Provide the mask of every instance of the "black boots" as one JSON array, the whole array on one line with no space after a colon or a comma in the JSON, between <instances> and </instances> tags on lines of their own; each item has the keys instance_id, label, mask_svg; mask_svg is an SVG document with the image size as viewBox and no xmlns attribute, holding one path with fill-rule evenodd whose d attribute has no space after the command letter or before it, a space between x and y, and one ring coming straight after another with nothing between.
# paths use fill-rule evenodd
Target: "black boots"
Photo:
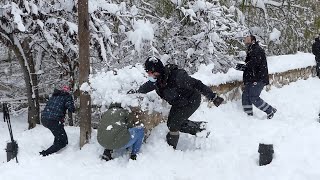
<instances>
[{"instance_id":1,"label":"black boots","mask_svg":"<svg viewBox=\"0 0 320 180\"><path fill-rule=\"evenodd\" d=\"M182 125L180 131L180 132L187 133L192 135L196 135L197 133L202 131L205 130L206 130L207 122L201 121L194 121L186 120Z\"/></svg>"},{"instance_id":2,"label":"black boots","mask_svg":"<svg viewBox=\"0 0 320 180\"><path fill-rule=\"evenodd\" d=\"M48 156L49 154L44 150L38 153L40 154L40 155L44 157L44 156Z\"/></svg>"},{"instance_id":3,"label":"black boots","mask_svg":"<svg viewBox=\"0 0 320 180\"><path fill-rule=\"evenodd\" d=\"M176 149L178 143L179 137L179 132L169 132L166 136L167 143L175 149Z\"/></svg>"},{"instance_id":4,"label":"black boots","mask_svg":"<svg viewBox=\"0 0 320 180\"><path fill-rule=\"evenodd\" d=\"M113 150L111 150L105 149L103 154L101 158L106 161L109 161L113 159L112 156ZM133 154L131 154L130 157L130 159L135 160L137 159L137 155Z\"/></svg>"},{"instance_id":5,"label":"black boots","mask_svg":"<svg viewBox=\"0 0 320 180\"><path fill-rule=\"evenodd\" d=\"M131 153L130 159L132 160L136 160L137 156L138 155L132 154Z\"/></svg>"},{"instance_id":6,"label":"black boots","mask_svg":"<svg viewBox=\"0 0 320 180\"><path fill-rule=\"evenodd\" d=\"M112 156L112 150L105 149L103 154L102 157L103 160L108 161L113 159Z\"/></svg>"},{"instance_id":7,"label":"black boots","mask_svg":"<svg viewBox=\"0 0 320 180\"><path fill-rule=\"evenodd\" d=\"M267 114L267 119L272 119L274 115L277 111L277 109L275 108L273 108L270 114Z\"/></svg>"}]
</instances>

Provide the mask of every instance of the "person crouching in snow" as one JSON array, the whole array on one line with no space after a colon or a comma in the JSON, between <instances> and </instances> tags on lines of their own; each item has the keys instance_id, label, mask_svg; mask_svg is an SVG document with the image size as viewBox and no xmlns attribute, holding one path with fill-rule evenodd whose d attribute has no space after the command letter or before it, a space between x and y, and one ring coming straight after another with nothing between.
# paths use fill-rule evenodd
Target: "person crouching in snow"
<instances>
[{"instance_id":1,"label":"person crouching in snow","mask_svg":"<svg viewBox=\"0 0 320 180\"><path fill-rule=\"evenodd\" d=\"M201 101L201 93L210 101L213 102L215 106L219 106L224 100L211 90L208 86L204 85L201 81L188 75L186 71L177 67L177 65L171 64L164 66L160 59L153 57L149 57L145 63L145 70L148 74L149 81L140 86L139 90L131 90L127 92L128 94L139 93L145 94L154 90L160 97L168 102L172 106L169 113L168 118L167 125L169 129L169 132L166 136L167 143L175 149L177 146L179 138L179 132L181 132L199 136L204 135L206 128L206 122L200 121L199 122L191 121L188 118L199 108Z\"/></svg>"},{"instance_id":2,"label":"person crouching in snow","mask_svg":"<svg viewBox=\"0 0 320 180\"><path fill-rule=\"evenodd\" d=\"M144 135L144 127L133 127L132 123L129 118L129 111L121 107L121 104L117 103L112 103L107 111L103 114L98 127L97 134L97 139L99 144L105 148L104 152L101 158L107 161L112 160L112 154L113 150L119 150L124 149L131 148L132 150L130 158L133 160L136 160L137 154L141 147L143 141Z\"/></svg>"},{"instance_id":3,"label":"person crouching in snow","mask_svg":"<svg viewBox=\"0 0 320 180\"><path fill-rule=\"evenodd\" d=\"M67 109L70 112L74 112L75 110L73 99L70 93L70 87L66 85L63 85L61 89L62 90L55 89L52 95L46 105L44 109L41 113L41 119L42 125L50 130L54 136L54 142L52 146L51 146L46 150L41 151L39 155L45 156L49 155L58 151L63 148L68 144L68 140L66 132L64 128L64 120Z\"/></svg>"}]
</instances>

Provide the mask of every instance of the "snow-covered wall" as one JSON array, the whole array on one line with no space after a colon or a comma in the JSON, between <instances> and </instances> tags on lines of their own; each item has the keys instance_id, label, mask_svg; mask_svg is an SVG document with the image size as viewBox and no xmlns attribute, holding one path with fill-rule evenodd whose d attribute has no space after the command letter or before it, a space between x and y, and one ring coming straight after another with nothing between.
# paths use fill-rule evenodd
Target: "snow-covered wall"
<instances>
[{"instance_id":1,"label":"snow-covered wall","mask_svg":"<svg viewBox=\"0 0 320 180\"><path fill-rule=\"evenodd\" d=\"M127 66L121 69L115 69L112 71L102 71L93 73L90 77L90 82L91 84L89 88L92 96L93 104L101 106L107 106L112 102L120 102L125 106L129 105L132 106L141 106L141 108L145 110L147 109L152 110L156 108L159 112L159 107L162 107L162 100L157 96L155 92L152 92L145 95L139 94L128 95L126 92L131 89L136 89L145 82L148 80L142 64L137 64L133 66ZM287 74L285 73L291 70L296 70L297 72L306 71L301 69L309 69L311 74L311 67L315 65L314 55L307 53L296 53L298 54L290 55L276 56L268 57L268 62L269 72L271 79L271 81L274 85L276 82L281 84L276 77L282 77L281 73ZM226 73L219 73L213 74L212 70L214 66L213 64L203 65L199 66L199 71L192 75L195 78L199 79L205 84L212 87L216 87L234 84L236 84L231 86L238 86L242 80L242 72L232 68ZM227 94L227 91L221 91L221 94ZM291 78L293 82L295 78Z\"/></svg>"},{"instance_id":2,"label":"snow-covered wall","mask_svg":"<svg viewBox=\"0 0 320 180\"><path fill-rule=\"evenodd\" d=\"M141 122L145 125L147 130L151 129L165 119L169 109L169 105L165 102L161 100L155 92L153 92L146 94L127 94L126 92L131 89L137 89L142 84L147 81L146 74L142 65L137 63L135 66L128 66L121 69L116 69L113 71L103 71L92 74L90 78L90 86L88 90L91 92L93 104L101 107L100 112L103 112L111 102L121 102L124 107L139 107L134 109L137 115L135 120ZM314 56L308 53L298 53L293 55L288 55L268 57L269 74L271 86L267 86L267 90L273 87L280 87L300 79L305 79L315 75L315 71L314 67L315 63ZM212 72L213 64L205 66L201 66L198 72L192 75L194 77L201 80L205 84L211 87L216 92L227 100L233 100L240 99L241 95L242 81L242 72L231 69L226 73L213 74Z\"/></svg>"},{"instance_id":3,"label":"snow-covered wall","mask_svg":"<svg viewBox=\"0 0 320 180\"><path fill-rule=\"evenodd\" d=\"M315 65L315 56L309 53L303 53L299 52L299 53L292 55L272 56L267 58L268 62L268 66L269 74L281 73L284 72L295 69L299 69L304 68ZM234 69L233 68L229 69L227 73L220 73L212 74L211 68L212 69L212 65L204 66L206 65L201 65L199 68L198 72L197 72L192 76L194 77L201 80L204 84L212 86L217 86L217 85L229 83L235 81L242 81L242 72Z\"/></svg>"}]
</instances>

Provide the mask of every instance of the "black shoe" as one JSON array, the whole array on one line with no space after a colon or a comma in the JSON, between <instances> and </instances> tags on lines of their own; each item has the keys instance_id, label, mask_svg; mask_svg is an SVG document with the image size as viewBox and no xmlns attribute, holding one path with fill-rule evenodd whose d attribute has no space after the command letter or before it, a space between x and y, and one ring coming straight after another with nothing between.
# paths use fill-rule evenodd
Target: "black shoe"
<instances>
[{"instance_id":1,"label":"black shoe","mask_svg":"<svg viewBox=\"0 0 320 180\"><path fill-rule=\"evenodd\" d=\"M133 154L129 157L131 158L129 159L136 160L137 156L138 155Z\"/></svg>"},{"instance_id":2,"label":"black shoe","mask_svg":"<svg viewBox=\"0 0 320 180\"><path fill-rule=\"evenodd\" d=\"M253 116L253 113L247 113L248 116Z\"/></svg>"},{"instance_id":3,"label":"black shoe","mask_svg":"<svg viewBox=\"0 0 320 180\"><path fill-rule=\"evenodd\" d=\"M273 108L270 114L267 114L267 119L272 119L274 115L277 111L277 109Z\"/></svg>"},{"instance_id":4,"label":"black shoe","mask_svg":"<svg viewBox=\"0 0 320 180\"><path fill-rule=\"evenodd\" d=\"M108 150L106 148L101 158L106 161L112 160L113 159L111 155L112 151L113 150Z\"/></svg>"},{"instance_id":5,"label":"black shoe","mask_svg":"<svg viewBox=\"0 0 320 180\"><path fill-rule=\"evenodd\" d=\"M50 155L44 150L38 153L40 154L40 155L44 157Z\"/></svg>"},{"instance_id":6,"label":"black shoe","mask_svg":"<svg viewBox=\"0 0 320 180\"><path fill-rule=\"evenodd\" d=\"M176 149L178 143L179 137L179 133L173 135L169 132L166 136L166 138L168 145L172 146L174 148L172 149Z\"/></svg>"}]
</instances>

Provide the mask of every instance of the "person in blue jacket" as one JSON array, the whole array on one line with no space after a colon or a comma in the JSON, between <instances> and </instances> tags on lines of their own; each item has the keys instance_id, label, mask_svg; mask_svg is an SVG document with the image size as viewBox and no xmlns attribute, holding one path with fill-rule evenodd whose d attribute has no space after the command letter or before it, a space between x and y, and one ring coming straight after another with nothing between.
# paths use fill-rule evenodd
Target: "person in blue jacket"
<instances>
[{"instance_id":1,"label":"person in blue jacket","mask_svg":"<svg viewBox=\"0 0 320 180\"><path fill-rule=\"evenodd\" d=\"M58 151L63 148L68 144L68 140L66 132L64 128L64 124L63 124L66 112L66 110L73 112L75 111L75 107L74 104L73 99L70 93L70 87L66 85L62 86L61 90L55 89L51 97L50 98L41 114L41 121L44 127L48 128L52 133L54 136L54 142L52 146L51 146L47 149L40 152L40 155L45 156L49 155Z\"/></svg>"}]
</instances>

